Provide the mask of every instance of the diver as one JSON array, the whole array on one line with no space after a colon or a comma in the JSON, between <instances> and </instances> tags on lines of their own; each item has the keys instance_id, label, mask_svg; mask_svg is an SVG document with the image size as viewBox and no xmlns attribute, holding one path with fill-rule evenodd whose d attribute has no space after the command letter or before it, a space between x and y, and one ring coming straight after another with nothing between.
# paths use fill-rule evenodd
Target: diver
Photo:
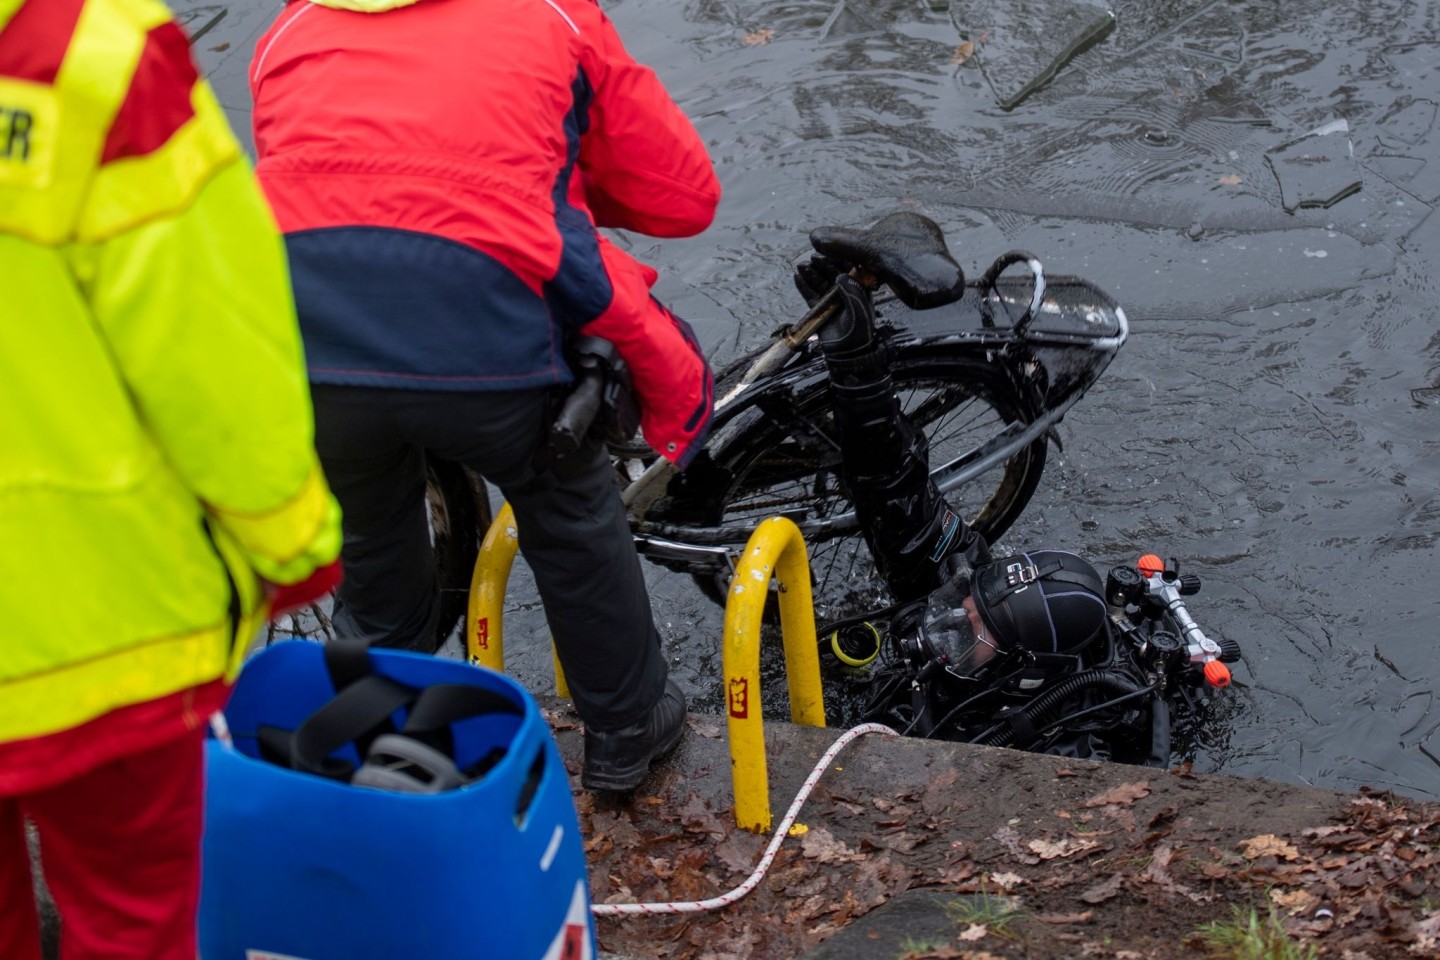
<instances>
[{"instance_id":1,"label":"diver","mask_svg":"<svg viewBox=\"0 0 1440 960\"><path fill-rule=\"evenodd\" d=\"M970 570L956 562L949 580L923 600L902 607L889 622L883 658L870 677L864 719L891 724L907 735L1009 746L1053 754L1160 766L1169 762L1171 714L1163 696L1170 674L1146 669L1136 646L1112 615L1104 580L1092 565L1074 553L1043 548L990 561Z\"/></svg>"}]
</instances>

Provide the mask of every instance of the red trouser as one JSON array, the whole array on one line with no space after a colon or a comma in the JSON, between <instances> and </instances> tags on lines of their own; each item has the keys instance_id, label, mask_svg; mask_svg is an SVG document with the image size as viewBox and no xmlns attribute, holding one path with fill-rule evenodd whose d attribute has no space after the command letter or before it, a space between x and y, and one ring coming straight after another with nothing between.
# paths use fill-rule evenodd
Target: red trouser
<instances>
[{"instance_id":1,"label":"red trouser","mask_svg":"<svg viewBox=\"0 0 1440 960\"><path fill-rule=\"evenodd\" d=\"M196 916L200 884L200 851L203 803L203 727L145 752L121 758L52 788L0 800L0 957L10 960L40 958L39 933L23 822L28 816L40 833L44 875L62 919L61 956L64 960L87 958L135 958L139 960L195 960L197 953Z\"/></svg>"}]
</instances>

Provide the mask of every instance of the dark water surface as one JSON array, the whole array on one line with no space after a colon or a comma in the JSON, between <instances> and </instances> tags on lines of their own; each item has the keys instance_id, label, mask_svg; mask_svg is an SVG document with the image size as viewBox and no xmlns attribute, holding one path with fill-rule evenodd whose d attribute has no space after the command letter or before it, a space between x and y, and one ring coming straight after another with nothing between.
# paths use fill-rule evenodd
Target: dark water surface
<instances>
[{"instance_id":1,"label":"dark water surface","mask_svg":"<svg viewBox=\"0 0 1440 960\"><path fill-rule=\"evenodd\" d=\"M1076 4L867 0L846 3L617 0L605 4L634 55L655 67L707 140L727 191L715 226L700 238L677 242L625 237L632 252L662 270L657 294L694 323L718 363L757 341L801 307L788 276L814 225L868 222L899 207L921 211L942 224L968 273L1015 246L1036 252L1051 272L1083 274L1114 294L1131 318L1132 338L1105 376L1065 421L1041 491L1003 546L1068 546L1105 568L1151 551L1175 557L1205 583L1189 607L1206 632L1242 643L1233 713L1209 737L1196 768L1346 789L1369 783L1426 799L1440 798L1440 704L1435 703L1440 586L1440 308L1440 127L1440 4L1415 0L1117 0L1114 27L1008 112L997 107L997 91L1043 69L1065 38L1023 35L1023 25L1073 21ZM699 709L720 710L720 616L683 577L650 569L658 616L680 679ZM196 28L226 13L195 45L238 129L249 139L244 73L255 38L280 6L237 1L222 5L180 4ZM536 690L549 686L543 620L526 577L516 573L507 632L511 671ZM783 693L766 693L767 713L784 714ZM1282 146L1322 128L1331 132L1284 151ZM1293 205L1343 194L1329 207Z\"/></svg>"}]
</instances>

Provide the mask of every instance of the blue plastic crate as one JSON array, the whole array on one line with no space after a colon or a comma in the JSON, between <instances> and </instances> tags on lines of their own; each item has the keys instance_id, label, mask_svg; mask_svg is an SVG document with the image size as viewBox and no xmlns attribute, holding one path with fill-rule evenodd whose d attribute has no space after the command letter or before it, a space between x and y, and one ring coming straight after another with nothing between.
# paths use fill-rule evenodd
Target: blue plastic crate
<instances>
[{"instance_id":1,"label":"blue plastic crate","mask_svg":"<svg viewBox=\"0 0 1440 960\"><path fill-rule=\"evenodd\" d=\"M374 649L370 653L372 671L413 687L459 682L485 687L509 697L521 710L472 718L453 723L456 762L463 768L499 746L505 754L498 764L464 788L426 795L370 789L291 770L260 759L255 733L262 724L292 730L335 694L319 643L285 640L266 649L246 663L225 711L234 749L212 738L207 745L206 821L200 921L201 956L207 960L410 958L593 958L596 948L583 849L566 773L544 718L525 689L500 673L420 654Z\"/></svg>"}]
</instances>

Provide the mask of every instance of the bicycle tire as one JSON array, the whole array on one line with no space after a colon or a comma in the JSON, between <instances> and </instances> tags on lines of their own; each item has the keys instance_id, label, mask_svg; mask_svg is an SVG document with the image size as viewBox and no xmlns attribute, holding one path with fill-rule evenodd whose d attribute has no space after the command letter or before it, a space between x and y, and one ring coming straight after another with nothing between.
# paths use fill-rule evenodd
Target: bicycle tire
<instances>
[{"instance_id":1,"label":"bicycle tire","mask_svg":"<svg viewBox=\"0 0 1440 960\"><path fill-rule=\"evenodd\" d=\"M492 518L487 490L483 479L458 463L432 456L427 457L426 505L437 568L440 610L434 639L436 650L445 643L467 610L470 585L480 544Z\"/></svg>"},{"instance_id":2,"label":"bicycle tire","mask_svg":"<svg viewBox=\"0 0 1440 960\"><path fill-rule=\"evenodd\" d=\"M795 520L805 534L817 609L827 618L885 606L892 600L877 574L857 521L826 530L815 522L853 509L841 483L838 445L834 444L827 380L820 376L800 386L779 412L776 407L737 411L729 421L740 424L710 456L728 482L714 493L703 511L709 523L724 527L753 525L770 516L783 515ZM1039 404L1004 366L939 344L901 344L890 360L892 376L902 408L929 439L931 464L942 464L1011 423L1029 424L1039 416ZM994 544L1024 511L1040 481L1049 447L1044 434L1001 465L946 497L982 537ZM698 572L693 577L706 597L724 604L729 577Z\"/></svg>"}]
</instances>

